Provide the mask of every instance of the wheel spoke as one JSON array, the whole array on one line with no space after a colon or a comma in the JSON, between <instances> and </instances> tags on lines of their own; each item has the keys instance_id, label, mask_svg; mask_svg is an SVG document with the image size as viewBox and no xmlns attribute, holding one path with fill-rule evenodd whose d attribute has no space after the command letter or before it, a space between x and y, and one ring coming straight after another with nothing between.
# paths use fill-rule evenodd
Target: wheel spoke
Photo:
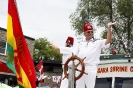
<instances>
[{"instance_id":1,"label":"wheel spoke","mask_svg":"<svg viewBox=\"0 0 133 88\"><path fill-rule=\"evenodd\" d=\"M83 71L76 68L76 71L82 72Z\"/></svg>"},{"instance_id":2,"label":"wheel spoke","mask_svg":"<svg viewBox=\"0 0 133 88\"><path fill-rule=\"evenodd\" d=\"M75 67L75 63L73 59L73 62L72 62Z\"/></svg>"},{"instance_id":3,"label":"wheel spoke","mask_svg":"<svg viewBox=\"0 0 133 88\"><path fill-rule=\"evenodd\" d=\"M72 69L69 65L68 68Z\"/></svg>"},{"instance_id":4,"label":"wheel spoke","mask_svg":"<svg viewBox=\"0 0 133 88\"><path fill-rule=\"evenodd\" d=\"M79 63L75 65L77 68L80 63L79 61Z\"/></svg>"},{"instance_id":5,"label":"wheel spoke","mask_svg":"<svg viewBox=\"0 0 133 88\"><path fill-rule=\"evenodd\" d=\"M85 56L82 60L83 62L85 58L86 60L86 57Z\"/></svg>"}]
</instances>

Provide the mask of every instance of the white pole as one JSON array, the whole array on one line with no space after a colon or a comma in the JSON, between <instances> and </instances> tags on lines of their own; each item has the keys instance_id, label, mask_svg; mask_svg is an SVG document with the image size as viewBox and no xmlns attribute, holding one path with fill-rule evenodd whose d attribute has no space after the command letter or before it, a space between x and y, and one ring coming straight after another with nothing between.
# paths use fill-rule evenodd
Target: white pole
<instances>
[{"instance_id":1,"label":"white pole","mask_svg":"<svg viewBox=\"0 0 133 88\"><path fill-rule=\"evenodd\" d=\"M68 67L68 73L69 71L68 80L68 88L74 88L74 82L75 72L74 65L72 65ZM70 68L69 69L69 67L70 67Z\"/></svg>"},{"instance_id":2,"label":"white pole","mask_svg":"<svg viewBox=\"0 0 133 88\"><path fill-rule=\"evenodd\" d=\"M115 84L114 85L115 81L115 77L112 77L112 88L114 88Z\"/></svg>"}]
</instances>

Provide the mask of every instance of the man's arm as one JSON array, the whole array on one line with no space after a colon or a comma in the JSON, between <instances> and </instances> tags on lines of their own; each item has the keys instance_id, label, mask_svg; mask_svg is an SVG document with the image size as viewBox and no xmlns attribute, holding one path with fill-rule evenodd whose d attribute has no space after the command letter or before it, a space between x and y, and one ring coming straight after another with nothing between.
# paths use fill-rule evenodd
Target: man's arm
<instances>
[{"instance_id":1,"label":"man's arm","mask_svg":"<svg viewBox=\"0 0 133 88\"><path fill-rule=\"evenodd\" d=\"M116 24L116 22L112 22L114 23L111 22L109 23L108 24L108 29L106 30L108 30L107 34L107 38L105 44L105 45L109 43L111 43L112 39L112 34L111 29L112 25Z\"/></svg>"},{"instance_id":2,"label":"man's arm","mask_svg":"<svg viewBox=\"0 0 133 88\"><path fill-rule=\"evenodd\" d=\"M52 47L53 48L57 51L60 52L60 48L53 43L54 42L49 42L49 43Z\"/></svg>"}]
</instances>

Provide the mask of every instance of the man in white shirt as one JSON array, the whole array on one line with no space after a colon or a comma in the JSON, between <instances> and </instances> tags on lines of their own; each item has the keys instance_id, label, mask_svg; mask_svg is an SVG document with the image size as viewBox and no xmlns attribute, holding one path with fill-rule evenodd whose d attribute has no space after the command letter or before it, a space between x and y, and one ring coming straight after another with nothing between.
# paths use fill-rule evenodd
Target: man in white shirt
<instances>
[{"instance_id":1,"label":"man in white shirt","mask_svg":"<svg viewBox=\"0 0 133 88\"><path fill-rule=\"evenodd\" d=\"M68 59L69 58L72 56L72 48L70 47L72 47L74 42L74 38L69 36L66 41L65 47L60 47L56 46L53 42L50 42L51 46L57 51L61 53L63 55L62 58L62 64L64 64L65 64L65 63ZM61 83L60 88L68 88L68 79L66 78L62 80ZM63 69L62 78L64 78L64 69ZM63 68L65 67L62 65L62 69Z\"/></svg>"},{"instance_id":2,"label":"man in white shirt","mask_svg":"<svg viewBox=\"0 0 133 88\"><path fill-rule=\"evenodd\" d=\"M85 84L87 88L94 88L95 84L95 82L97 71L97 65L98 65L100 61L99 59L102 47L103 48L108 48L110 45L112 33L111 32L111 26L115 24L117 22L112 23L111 21L110 23L108 23L107 35L107 39L100 40L96 40L96 42L93 38L93 28L91 24L89 23L85 23L83 27L83 31L85 38L85 40L77 45L74 50L74 54L80 58L83 59L85 57L87 58L84 60L85 66L85 72L89 74L88 75L84 74L83 75L80 79L76 81L76 88L85 88ZM78 69L81 69L81 65L80 66L79 64ZM76 75L77 75L81 72L77 72L76 70Z\"/></svg>"}]
</instances>

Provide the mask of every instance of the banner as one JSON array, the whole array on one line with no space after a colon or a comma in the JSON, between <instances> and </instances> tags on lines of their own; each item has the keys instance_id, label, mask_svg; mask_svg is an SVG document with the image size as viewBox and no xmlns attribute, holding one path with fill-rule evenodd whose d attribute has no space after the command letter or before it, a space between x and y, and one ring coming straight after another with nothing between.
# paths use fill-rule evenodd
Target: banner
<instances>
[{"instance_id":1,"label":"banner","mask_svg":"<svg viewBox=\"0 0 133 88\"><path fill-rule=\"evenodd\" d=\"M108 64L98 65L97 76L98 78L103 77L132 77L133 75L133 64L131 63L120 63L122 64L118 63L120 64Z\"/></svg>"}]
</instances>

